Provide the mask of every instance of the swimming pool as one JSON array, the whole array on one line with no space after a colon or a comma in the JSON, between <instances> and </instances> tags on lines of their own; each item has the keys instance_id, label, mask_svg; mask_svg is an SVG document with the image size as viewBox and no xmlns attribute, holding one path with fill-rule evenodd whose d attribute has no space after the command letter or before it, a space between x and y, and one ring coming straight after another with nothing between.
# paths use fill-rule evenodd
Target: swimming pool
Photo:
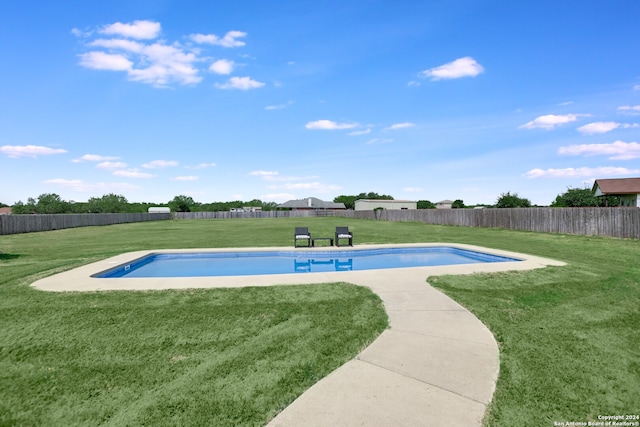
<instances>
[{"instance_id":1,"label":"swimming pool","mask_svg":"<svg viewBox=\"0 0 640 427\"><path fill-rule=\"evenodd\" d=\"M481 263L516 262L520 259L457 248L444 246L426 247L392 248L328 251L268 251L173 253L152 253L143 257L92 275L93 278L143 278L235 276L343 271L356 271L415 267Z\"/></svg>"}]
</instances>

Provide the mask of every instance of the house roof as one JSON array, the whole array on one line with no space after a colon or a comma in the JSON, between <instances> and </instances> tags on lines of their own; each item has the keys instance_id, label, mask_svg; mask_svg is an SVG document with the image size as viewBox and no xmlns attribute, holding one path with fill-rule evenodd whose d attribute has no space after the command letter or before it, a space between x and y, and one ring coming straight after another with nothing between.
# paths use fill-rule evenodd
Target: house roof
<instances>
[{"instance_id":1,"label":"house roof","mask_svg":"<svg viewBox=\"0 0 640 427\"><path fill-rule=\"evenodd\" d=\"M435 203L438 204L453 204L454 202L454 201L446 199L438 202Z\"/></svg>"},{"instance_id":2,"label":"house roof","mask_svg":"<svg viewBox=\"0 0 640 427\"><path fill-rule=\"evenodd\" d=\"M11 207L3 207L1 208L0 209L0 214L2 214L7 215L12 213Z\"/></svg>"},{"instance_id":3,"label":"house roof","mask_svg":"<svg viewBox=\"0 0 640 427\"><path fill-rule=\"evenodd\" d=\"M632 194L640 194L640 178L623 178L621 179L599 179L595 181L592 191L597 195L601 195Z\"/></svg>"},{"instance_id":4,"label":"house roof","mask_svg":"<svg viewBox=\"0 0 640 427\"><path fill-rule=\"evenodd\" d=\"M319 199L314 197L309 197L304 199L291 200L277 206L278 208L307 209L346 209L344 203L337 203L325 201Z\"/></svg>"}]
</instances>

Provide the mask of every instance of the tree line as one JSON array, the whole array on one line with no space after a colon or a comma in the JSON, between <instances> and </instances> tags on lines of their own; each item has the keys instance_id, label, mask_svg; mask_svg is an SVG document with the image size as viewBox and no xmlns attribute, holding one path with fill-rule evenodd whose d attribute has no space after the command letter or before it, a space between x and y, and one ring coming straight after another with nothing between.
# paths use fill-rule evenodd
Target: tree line
<instances>
[{"instance_id":1,"label":"tree line","mask_svg":"<svg viewBox=\"0 0 640 427\"><path fill-rule=\"evenodd\" d=\"M165 203L149 202L129 202L124 196L115 194L107 194L100 197L94 197L85 202L64 201L57 193L43 193L37 199L28 198L26 203L20 201L12 206L12 214L44 214L77 213L139 213L148 212L149 207L166 206L175 212L220 211L227 211L233 208L241 208L247 206L259 207L265 210L274 210L278 204L274 202L263 202L259 200L204 203L198 203L189 196L182 195L174 197L171 201Z\"/></svg>"},{"instance_id":2,"label":"tree line","mask_svg":"<svg viewBox=\"0 0 640 427\"><path fill-rule=\"evenodd\" d=\"M98 197L91 198L86 202L75 202L63 200L57 193L43 193L37 199L28 198L26 203L20 201L12 206L12 214L48 214L71 213L128 213L147 212L150 207L161 206L167 206L174 212L208 212L223 211L251 206L260 208L266 211L277 209L278 203L272 202L264 202L258 199L247 201L237 201L202 203L196 202L191 196L180 195L165 203L139 202L129 202L124 196L111 193ZM555 207L578 207L619 206L619 199L611 196L601 197L595 197L589 188L569 188L563 193L559 194L550 206ZM478 206L500 208L523 208L532 207L530 200L520 196L516 193L507 192L501 194L493 205L482 205L466 206L463 200L457 199L452 203L452 208L468 208ZM355 195L340 195L332 200L336 203L343 203L347 209L355 209L355 200L363 199L394 200L393 196L372 192ZM418 200L417 209L435 209L435 204L428 200ZM8 206L0 203L0 207Z\"/></svg>"}]
</instances>

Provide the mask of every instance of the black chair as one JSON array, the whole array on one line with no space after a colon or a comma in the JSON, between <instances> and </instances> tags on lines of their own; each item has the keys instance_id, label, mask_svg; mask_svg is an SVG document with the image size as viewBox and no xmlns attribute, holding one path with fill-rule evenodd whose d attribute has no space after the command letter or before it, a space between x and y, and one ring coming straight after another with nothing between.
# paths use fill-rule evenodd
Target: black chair
<instances>
[{"instance_id":1,"label":"black chair","mask_svg":"<svg viewBox=\"0 0 640 427\"><path fill-rule=\"evenodd\" d=\"M336 246L340 246L340 239L348 239L348 244L349 246L353 246L353 234L349 231L348 227L336 227L335 236L335 244Z\"/></svg>"},{"instance_id":2,"label":"black chair","mask_svg":"<svg viewBox=\"0 0 640 427\"><path fill-rule=\"evenodd\" d=\"M295 228L294 239L294 247L304 247L297 244L298 241L306 242L306 247L310 247L311 245L311 236L309 232L307 227L297 227Z\"/></svg>"}]
</instances>

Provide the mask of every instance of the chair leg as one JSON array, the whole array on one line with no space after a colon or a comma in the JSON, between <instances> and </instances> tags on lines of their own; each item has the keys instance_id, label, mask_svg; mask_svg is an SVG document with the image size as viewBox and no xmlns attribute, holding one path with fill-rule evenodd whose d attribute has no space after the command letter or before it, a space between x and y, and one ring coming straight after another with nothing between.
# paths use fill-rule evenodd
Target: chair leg
<instances>
[{"instance_id":1,"label":"chair leg","mask_svg":"<svg viewBox=\"0 0 640 427\"><path fill-rule=\"evenodd\" d=\"M306 246L302 245L297 245L297 241L302 239L294 239L294 247L311 247L311 239L303 239L306 240L307 241L307 245Z\"/></svg>"}]
</instances>

